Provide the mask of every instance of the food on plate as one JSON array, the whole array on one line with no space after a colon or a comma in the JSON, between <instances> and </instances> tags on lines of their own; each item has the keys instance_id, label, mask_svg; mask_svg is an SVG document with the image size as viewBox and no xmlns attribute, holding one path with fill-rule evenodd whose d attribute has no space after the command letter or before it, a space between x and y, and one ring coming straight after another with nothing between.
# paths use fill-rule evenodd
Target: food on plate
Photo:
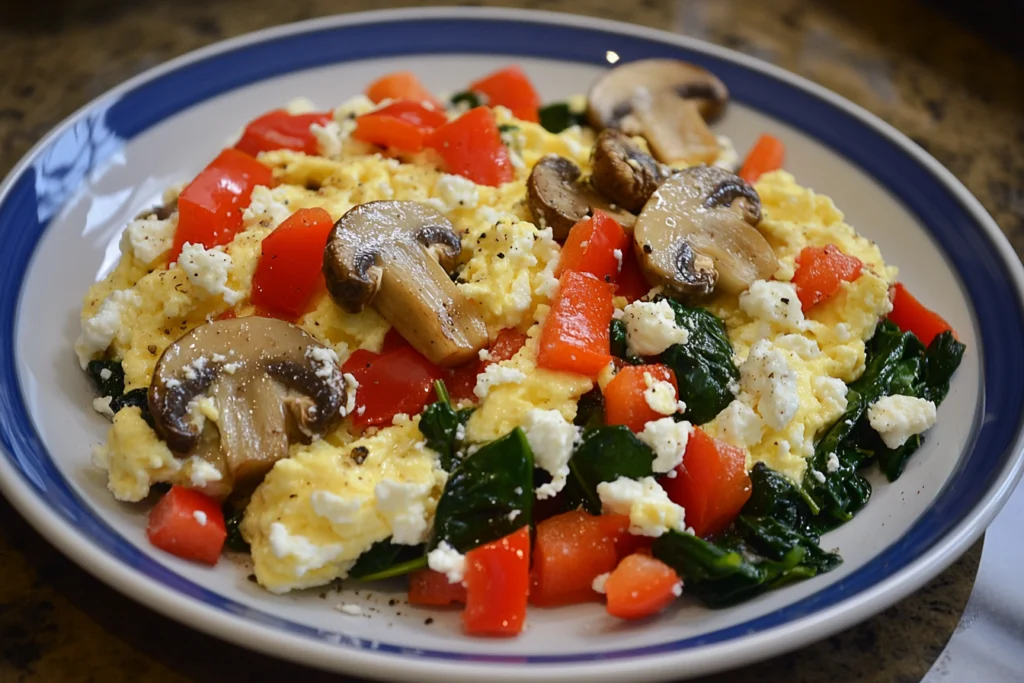
<instances>
[{"instance_id":1,"label":"food on plate","mask_svg":"<svg viewBox=\"0 0 1024 683\"><path fill-rule=\"evenodd\" d=\"M687 594L712 607L731 605L838 567L841 556L818 545L820 535L850 520L871 496L864 469L876 464L890 481L898 478L932 425L965 349L947 322L908 292L874 243L857 234L833 203L783 171L784 143L766 133L739 165L730 142L709 127L728 107L726 84L701 67L666 59L631 62L607 71L584 95L543 106L526 73L516 65L485 75L451 97L437 97L410 72L389 73L331 111L300 101L258 116L197 175L126 226L118 263L85 297L75 352L98 394L92 406L113 420L105 441L92 452L118 501L154 499L147 534L153 545L180 558L213 565L224 552L249 554L257 584L278 594L345 580L345 585L407 580L409 603L425 607L459 605L467 634L508 637L522 631L530 610L594 601L622 620L651 617Z\"/></svg>"}]
</instances>

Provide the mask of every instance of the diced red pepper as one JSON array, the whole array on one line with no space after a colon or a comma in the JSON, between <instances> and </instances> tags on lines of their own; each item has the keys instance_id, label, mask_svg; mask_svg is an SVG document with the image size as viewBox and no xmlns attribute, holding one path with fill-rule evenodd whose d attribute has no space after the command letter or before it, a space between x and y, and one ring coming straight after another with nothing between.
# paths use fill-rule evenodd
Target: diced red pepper
<instances>
[{"instance_id":1,"label":"diced red pepper","mask_svg":"<svg viewBox=\"0 0 1024 683\"><path fill-rule=\"evenodd\" d=\"M642 273L634 249L633 240L628 240L628 248L624 251L622 268L617 281L616 296L621 296L631 303L643 297L650 291L651 287Z\"/></svg>"},{"instance_id":2,"label":"diced red pepper","mask_svg":"<svg viewBox=\"0 0 1024 683\"><path fill-rule=\"evenodd\" d=\"M628 515L614 514L602 514L598 520L605 534L615 542L618 560L638 552L648 552L653 542L651 537L629 533L630 519Z\"/></svg>"},{"instance_id":3,"label":"diced red pepper","mask_svg":"<svg viewBox=\"0 0 1024 683\"><path fill-rule=\"evenodd\" d=\"M436 129L426 140L425 146L436 151L442 158L449 173L460 175L480 185L498 186L511 180L514 174L507 149L501 140L493 112L488 107L476 107L458 118Z\"/></svg>"},{"instance_id":4,"label":"diced red pepper","mask_svg":"<svg viewBox=\"0 0 1024 683\"><path fill-rule=\"evenodd\" d=\"M497 362L511 360L520 350L525 344L528 338L527 335L515 329L509 328L500 330L494 342L489 346L489 355L492 362Z\"/></svg>"},{"instance_id":5,"label":"diced red pepper","mask_svg":"<svg viewBox=\"0 0 1024 683\"><path fill-rule=\"evenodd\" d=\"M416 102L401 100L393 103L381 109L358 117L352 137L361 141L410 152L417 152L423 149L425 141L434 130L448 121L446 115L440 111L429 109Z\"/></svg>"},{"instance_id":6,"label":"diced red pepper","mask_svg":"<svg viewBox=\"0 0 1024 683\"><path fill-rule=\"evenodd\" d=\"M558 266L555 272L556 277L567 271L588 273L601 280L608 282L617 282L624 260L629 240L621 225L612 217L601 211L595 211L593 216L582 219L570 230L562 249Z\"/></svg>"},{"instance_id":7,"label":"diced red pepper","mask_svg":"<svg viewBox=\"0 0 1024 683\"><path fill-rule=\"evenodd\" d=\"M667 381L674 387L676 400L678 400L678 384L673 370L662 364L639 366L626 366L620 369L615 376L604 388L605 410L605 422L610 425L625 425L635 432L641 432L648 421L660 419L667 416L656 411L647 403L644 392L648 389L644 375L649 374L653 380Z\"/></svg>"},{"instance_id":8,"label":"diced red pepper","mask_svg":"<svg viewBox=\"0 0 1024 683\"><path fill-rule=\"evenodd\" d=\"M488 106L506 106L516 118L524 121L539 122L538 112L540 104L540 98L532 84L520 67L512 66L498 71L470 84L469 89L486 97Z\"/></svg>"},{"instance_id":9,"label":"diced red pepper","mask_svg":"<svg viewBox=\"0 0 1024 683\"><path fill-rule=\"evenodd\" d=\"M366 90L367 97L374 103L378 103L386 99L397 100L407 100L415 102L431 104L437 111L443 111L444 105L431 94L415 75L407 71L402 71L388 74L369 85Z\"/></svg>"},{"instance_id":10,"label":"diced red pepper","mask_svg":"<svg viewBox=\"0 0 1024 683\"><path fill-rule=\"evenodd\" d=\"M418 415L433 398L433 382L444 377L443 371L432 363L410 346L406 345L384 354L377 354L364 350L354 351L343 365L343 372L352 374L359 384L356 394L356 408L351 417L354 425L362 427L370 425L390 424L396 414Z\"/></svg>"},{"instance_id":11,"label":"diced red pepper","mask_svg":"<svg viewBox=\"0 0 1024 683\"><path fill-rule=\"evenodd\" d=\"M521 631L525 621L530 580L530 529L527 525L501 539L476 548L467 553L464 583L466 587L466 606L462 616L466 632L473 635L514 636Z\"/></svg>"},{"instance_id":12,"label":"diced red pepper","mask_svg":"<svg viewBox=\"0 0 1024 683\"><path fill-rule=\"evenodd\" d=\"M487 366L494 362L509 360L520 350L527 340L527 336L515 329L502 329L488 350L490 360L485 361L477 360L449 371L449 377L446 381L446 386L452 398L456 400L471 400L475 398L474 390L478 375L485 370Z\"/></svg>"},{"instance_id":13,"label":"diced red pepper","mask_svg":"<svg viewBox=\"0 0 1024 683\"><path fill-rule=\"evenodd\" d=\"M318 143L310 128L313 123L324 125L332 120L332 114L328 112L297 114L290 114L284 110L273 110L249 123L235 148L253 156L261 152L285 149L300 151L312 155L318 154Z\"/></svg>"},{"instance_id":14,"label":"diced red pepper","mask_svg":"<svg viewBox=\"0 0 1024 683\"><path fill-rule=\"evenodd\" d=\"M862 272L863 264L859 259L843 254L836 245L830 244L823 247L804 247L796 259L797 267L792 280L804 311L833 296L838 292L843 281L853 282L859 278Z\"/></svg>"},{"instance_id":15,"label":"diced red pepper","mask_svg":"<svg viewBox=\"0 0 1024 683\"><path fill-rule=\"evenodd\" d=\"M542 329L539 346L537 366L545 369L577 373L593 378L611 362L609 328L614 310L613 299L614 286L588 275L568 271L561 276L558 298L553 304Z\"/></svg>"},{"instance_id":16,"label":"diced red pepper","mask_svg":"<svg viewBox=\"0 0 1024 683\"><path fill-rule=\"evenodd\" d=\"M636 553L623 559L605 582L608 614L624 619L640 619L656 614L672 603L681 592L681 581L673 569L659 560L641 553Z\"/></svg>"},{"instance_id":17,"label":"diced red pepper","mask_svg":"<svg viewBox=\"0 0 1024 683\"><path fill-rule=\"evenodd\" d=\"M429 569L422 569L410 574L408 597L409 603L413 605L430 606L447 606L455 603L466 604L466 589L462 583L451 583L446 575Z\"/></svg>"},{"instance_id":18,"label":"diced red pepper","mask_svg":"<svg viewBox=\"0 0 1024 683\"><path fill-rule=\"evenodd\" d=\"M902 283L896 283L893 288L892 298L893 310L888 314L888 319L895 323L902 331L914 333L926 347L930 345L933 339L943 332L949 330L956 336L955 330L940 316L920 303L905 287Z\"/></svg>"},{"instance_id":19,"label":"diced red pepper","mask_svg":"<svg viewBox=\"0 0 1024 683\"><path fill-rule=\"evenodd\" d=\"M175 485L159 500L150 512L146 536L154 546L181 558L215 566L219 558L226 538L226 529L221 507L216 501L201 492Z\"/></svg>"},{"instance_id":20,"label":"diced red pepper","mask_svg":"<svg viewBox=\"0 0 1024 683\"><path fill-rule=\"evenodd\" d=\"M780 140L768 134L763 134L758 139L745 160L739 172L738 176L748 183L753 184L764 174L782 168L785 154L785 146Z\"/></svg>"},{"instance_id":21,"label":"diced red pepper","mask_svg":"<svg viewBox=\"0 0 1024 683\"><path fill-rule=\"evenodd\" d=\"M581 510L576 510L546 519L537 525L531 579L530 602L540 606L556 606L597 600L598 595L591 587L594 578L615 568L619 559L617 548L618 535L607 531L600 519Z\"/></svg>"},{"instance_id":22,"label":"diced red pepper","mask_svg":"<svg viewBox=\"0 0 1024 683\"><path fill-rule=\"evenodd\" d=\"M241 227L243 210L248 206L253 188L258 185L270 185L272 181L272 171L249 155L236 149L225 149L180 193L178 200L179 218L171 254L171 262L175 261L185 243L200 244L207 248L230 242Z\"/></svg>"},{"instance_id":23,"label":"diced red pepper","mask_svg":"<svg viewBox=\"0 0 1024 683\"><path fill-rule=\"evenodd\" d=\"M724 530L739 514L752 492L751 480L746 470L746 455L743 450L712 438L699 428L695 428L689 438L683 461L676 469L675 478L664 477L659 481L672 501L686 509L686 523L693 528L696 535L702 537L716 534Z\"/></svg>"},{"instance_id":24,"label":"diced red pepper","mask_svg":"<svg viewBox=\"0 0 1024 683\"><path fill-rule=\"evenodd\" d=\"M325 288L322 270L323 254L333 223L331 216L322 208L299 209L261 242L261 254L253 277L251 298L253 305L271 312L278 316L294 319L306 311L313 296L317 291Z\"/></svg>"}]
</instances>

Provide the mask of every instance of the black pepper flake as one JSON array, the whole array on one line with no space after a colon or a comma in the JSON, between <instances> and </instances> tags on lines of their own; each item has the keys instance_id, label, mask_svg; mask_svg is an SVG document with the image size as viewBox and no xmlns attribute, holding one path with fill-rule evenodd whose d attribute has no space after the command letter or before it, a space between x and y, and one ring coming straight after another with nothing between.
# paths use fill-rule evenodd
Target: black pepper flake
<instances>
[{"instance_id":1,"label":"black pepper flake","mask_svg":"<svg viewBox=\"0 0 1024 683\"><path fill-rule=\"evenodd\" d=\"M395 599L390 599L388 603L389 606L394 606L399 602Z\"/></svg>"},{"instance_id":2,"label":"black pepper flake","mask_svg":"<svg viewBox=\"0 0 1024 683\"><path fill-rule=\"evenodd\" d=\"M651 254L653 251L653 247L649 244L644 244L643 249L643 251L647 254Z\"/></svg>"},{"instance_id":3,"label":"black pepper flake","mask_svg":"<svg viewBox=\"0 0 1024 683\"><path fill-rule=\"evenodd\" d=\"M785 297L781 298L782 303L787 304L787 306L790 302L790 299Z\"/></svg>"},{"instance_id":4,"label":"black pepper flake","mask_svg":"<svg viewBox=\"0 0 1024 683\"><path fill-rule=\"evenodd\" d=\"M148 345L147 349L149 353L154 355L157 353L158 349L156 345L154 344L150 344L152 345Z\"/></svg>"},{"instance_id":5,"label":"black pepper flake","mask_svg":"<svg viewBox=\"0 0 1024 683\"><path fill-rule=\"evenodd\" d=\"M247 576L247 580L253 583L257 583L257 579L255 575L256 574L250 574Z\"/></svg>"},{"instance_id":6,"label":"black pepper flake","mask_svg":"<svg viewBox=\"0 0 1024 683\"><path fill-rule=\"evenodd\" d=\"M611 276L606 274L604 277L604 281L608 283L612 282L611 281Z\"/></svg>"},{"instance_id":7,"label":"black pepper flake","mask_svg":"<svg viewBox=\"0 0 1024 683\"><path fill-rule=\"evenodd\" d=\"M367 447L363 446L359 446L352 449L350 455L357 465L361 465L369 455L369 451Z\"/></svg>"},{"instance_id":8,"label":"black pepper flake","mask_svg":"<svg viewBox=\"0 0 1024 683\"><path fill-rule=\"evenodd\" d=\"M429 617L425 619L424 624L429 626L430 625L434 623L434 619L431 617Z\"/></svg>"},{"instance_id":9,"label":"black pepper flake","mask_svg":"<svg viewBox=\"0 0 1024 683\"><path fill-rule=\"evenodd\" d=\"M501 252L500 251L497 255L499 259L503 259L505 258L505 254Z\"/></svg>"}]
</instances>

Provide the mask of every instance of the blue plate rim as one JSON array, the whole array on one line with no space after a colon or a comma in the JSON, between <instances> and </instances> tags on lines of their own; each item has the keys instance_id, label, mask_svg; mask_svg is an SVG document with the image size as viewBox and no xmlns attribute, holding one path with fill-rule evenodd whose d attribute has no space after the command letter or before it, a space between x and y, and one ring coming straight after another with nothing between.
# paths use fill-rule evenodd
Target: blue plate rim
<instances>
[{"instance_id":1,"label":"blue plate rim","mask_svg":"<svg viewBox=\"0 0 1024 683\"><path fill-rule=\"evenodd\" d=\"M675 34L611 21L547 12L493 9L434 9L376 11L317 19L269 29L228 40L190 53L135 77L76 111L29 151L0 186L0 212L4 209L16 184L54 141L90 112L106 112L135 89L179 69L239 49L293 36L338 28L415 20L500 21L592 30L672 46L735 64L753 73L796 88L841 111L890 142L921 166L959 203L994 249L993 253L1013 284L1018 304L1024 285L1024 270L999 229L973 196L945 169L910 140L868 112L805 79L745 55ZM922 557L853 597L819 611L752 635L686 651L687 673L694 675L751 661L832 633L868 616L914 590L954 560L980 534L1010 494L1022 472L1022 434L1019 420L1008 456L989 489L970 512ZM239 635L235 618L203 603L180 602L180 594L131 569L92 545L72 536L40 499L31 498L31 483L14 464L16 456L5 445L4 458L0 458L0 486L7 497L47 538L86 569L142 603L207 632L252 648L259 644L292 659L338 669L338 647L288 634L258 623L246 623L250 633ZM403 652L399 658L370 649L362 651L345 648L344 667L379 677L421 672L423 652ZM587 655L582 662L540 660L530 666L530 675L563 677L590 667L601 681L628 671L636 677L635 660L600 660ZM659 652L657 647L632 651L644 659L643 678L678 676L679 653ZM494 665L472 659L465 661L432 662L446 669L444 676L487 673L509 681L524 673L517 667L495 669ZM0 356L11 353L0 339ZM258 631L262 643L254 643L252 630ZM498 656L493 661L511 662L509 656ZM295 641L284 645L281 638Z\"/></svg>"}]
</instances>

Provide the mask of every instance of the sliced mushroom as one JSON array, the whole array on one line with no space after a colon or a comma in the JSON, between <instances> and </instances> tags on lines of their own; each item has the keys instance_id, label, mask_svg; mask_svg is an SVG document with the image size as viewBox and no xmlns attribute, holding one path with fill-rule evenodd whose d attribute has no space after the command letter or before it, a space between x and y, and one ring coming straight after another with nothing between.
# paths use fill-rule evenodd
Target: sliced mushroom
<instances>
[{"instance_id":1,"label":"sliced mushroom","mask_svg":"<svg viewBox=\"0 0 1024 683\"><path fill-rule=\"evenodd\" d=\"M625 134L613 129L606 129L597 136L591 159L592 169L591 184L606 199L629 212L639 213L657 188L674 170L662 164L645 152Z\"/></svg>"},{"instance_id":2,"label":"sliced mushroom","mask_svg":"<svg viewBox=\"0 0 1024 683\"><path fill-rule=\"evenodd\" d=\"M347 402L345 383L333 353L300 328L282 320L259 317L247 317L204 323L165 349L156 366L147 398L156 431L176 455L197 455L217 467L222 478L206 491L221 498L239 488L252 489L276 461L287 456L291 441L308 442L333 430L344 416ZM208 398L217 414L216 429L196 419L196 406Z\"/></svg>"},{"instance_id":3,"label":"sliced mushroom","mask_svg":"<svg viewBox=\"0 0 1024 683\"><path fill-rule=\"evenodd\" d=\"M713 121L721 115L728 103L728 90L718 78L703 68L682 61L667 59L651 59L628 63L610 70L593 85L588 96L588 120L597 129L614 128L632 135L642 135L648 142L655 157L666 163L681 166L713 162L719 153L717 139L707 126L707 121Z\"/></svg>"},{"instance_id":4,"label":"sliced mushroom","mask_svg":"<svg viewBox=\"0 0 1024 683\"><path fill-rule=\"evenodd\" d=\"M329 292L336 303L349 312L358 312L371 304L418 351L436 365L447 367L463 364L477 357L478 352L489 343L484 321L471 302L462 295L449 276L461 251L461 241L450 222L439 212L425 204L409 201L377 201L356 206L345 214L332 228L324 254L323 268Z\"/></svg>"},{"instance_id":5,"label":"sliced mushroom","mask_svg":"<svg viewBox=\"0 0 1024 683\"><path fill-rule=\"evenodd\" d=\"M527 201L535 221L543 227L551 227L555 239L564 240L574 224L596 210L602 210L614 217L626 230L631 230L636 218L633 214L599 196L585 181L580 180L581 170L571 161L560 156L548 155L540 160L533 168L527 183Z\"/></svg>"},{"instance_id":6,"label":"sliced mushroom","mask_svg":"<svg viewBox=\"0 0 1024 683\"><path fill-rule=\"evenodd\" d=\"M760 200L755 190L741 179L720 168L700 166L686 169L667 179L652 196L639 215L634 232L635 245L641 267L649 282L663 286L691 300L702 299L717 289L734 295L744 291L756 280L770 278L779 266L771 247L755 227L761 218Z\"/></svg>"}]
</instances>

